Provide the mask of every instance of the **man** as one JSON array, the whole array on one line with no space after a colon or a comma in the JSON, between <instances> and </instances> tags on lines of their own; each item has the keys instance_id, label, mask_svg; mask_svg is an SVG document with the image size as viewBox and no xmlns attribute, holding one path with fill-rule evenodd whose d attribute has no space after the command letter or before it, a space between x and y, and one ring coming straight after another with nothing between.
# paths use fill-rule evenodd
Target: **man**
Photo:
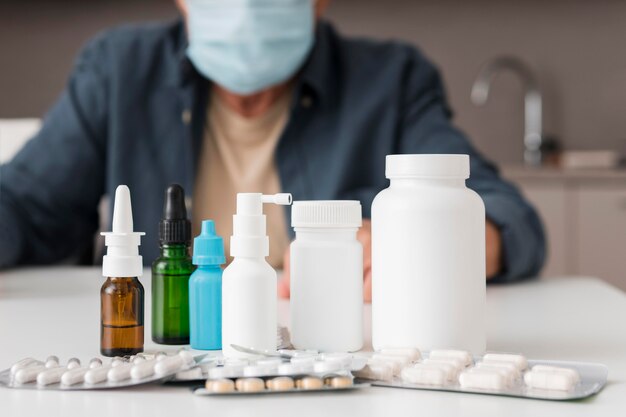
<instances>
[{"instance_id":1,"label":"man","mask_svg":"<svg viewBox=\"0 0 626 417\"><path fill-rule=\"evenodd\" d=\"M400 43L380 43L341 37L328 23L318 20L330 0L175 0L185 22L119 28L94 39L80 55L66 90L46 117L42 129L9 164L1 167L0 236L0 266L52 263L76 254L91 241L98 225L97 203L104 194L113 195L117 184L128 184L133 195L135 230L147 232L141 251L147 264L157 256L156 228L161 214L163 191L169 183L180 182L192 196L193 219L196 231L202 218L215 219L219 233L229 240L236 192L292 192L294 199L357 199L362 202L364 217L369 218L372 198L387 185L383 172L386 153L465 153L471 155L471 177L467 184L484 198L487 216L487 279L507 281L537 274L544 260L544 238L539 219L515 188L500 179L494 167L474 150L463 135L452 127L441 79L436 69L414 48ZM289 243L289 211L276 207L266 207L271 244L270 262L280 268ZM359 235L365 249L365 300L371 297L370 264L370 223L366 219ZM279 288L280 295L289 296L288 275Z\"/></svg>"}]
</instances>

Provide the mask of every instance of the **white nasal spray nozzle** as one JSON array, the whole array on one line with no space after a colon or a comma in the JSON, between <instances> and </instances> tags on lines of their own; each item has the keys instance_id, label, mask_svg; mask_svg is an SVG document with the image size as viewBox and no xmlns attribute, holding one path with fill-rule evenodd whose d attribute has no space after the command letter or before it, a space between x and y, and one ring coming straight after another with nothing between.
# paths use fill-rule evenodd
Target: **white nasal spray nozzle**
<instances>
[{"instance_id":1,"label":"white nasal spray nozzle","mask_svg":"<svg viewBox=\"0 0 626 417\"><path fill-rule=\"evenodd\" d=\"M292 196L288 193L281 193L270 195L264 195L260 193L237 193L237 212L233 217L233 234L231 238L230 252L232 257L265 257L269 255L269 240L266 230L266 217L263 213L263 203L269 203L280 205L291 205L292 201Z\"/></svg>"},{"instance_id":2,"label":"white nasal spray nozzle","mask_svg":"<svg viewBox=\"0 0 626 417\"><path fill-rule=\"evenodd\" d=\"M142 257L139 254L138 248L140 245L140 237L146 233L133 231L133 220L130 193L129 188L125 185L119 185L116 190L114 204L112 227L112 232L102 232L101 235L105 237L105 244L107 248L107 253L103 258L103 265L102 272L104 277L137 277L142 275L143 269Z\"/></svg>"}]
</instances>

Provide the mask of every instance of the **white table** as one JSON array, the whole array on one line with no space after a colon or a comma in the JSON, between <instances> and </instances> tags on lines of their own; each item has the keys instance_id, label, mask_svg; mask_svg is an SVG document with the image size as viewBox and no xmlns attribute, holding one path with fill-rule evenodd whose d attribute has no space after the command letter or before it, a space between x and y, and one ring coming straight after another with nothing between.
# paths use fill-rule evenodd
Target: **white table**
<instances>
[{"instance_id":1,"label":"white table","mask_svg":"<svg viewBox=\"0 0 626 417\"><path fill-rule=\"evenodd\" d=\"M488 348L494 350L522 352L530 358L573 360L600 362L609 366L609 382L603 391L591 399L575 402L554 402L479 395L380 388L334 394L298 394L228 398L194 397L187 388L155 385L115 391L65 392L0 389L0 416L117 416L184 417L193 415L212 416L318 416L322 415L387 416L413 415L434 416L442 415L517 416L595 416L626 415L626 297L624 293L596 279L584 278L564 278L488 288ZM0 368L6 368L16 360L28 356L42 358L55 353L64 361L73 355L86 359L99 354L99 290L103 281L99 269L56 267L0 272ZM150 339L150 281L148 272L143 280L146 291L146 340ZM281 324L288 323L288 302L281 302L278 310ZM368 324L371 310L366 306L365 317ZM147 349L157 347L149 341Z\"/></svg>"}]
</instances>

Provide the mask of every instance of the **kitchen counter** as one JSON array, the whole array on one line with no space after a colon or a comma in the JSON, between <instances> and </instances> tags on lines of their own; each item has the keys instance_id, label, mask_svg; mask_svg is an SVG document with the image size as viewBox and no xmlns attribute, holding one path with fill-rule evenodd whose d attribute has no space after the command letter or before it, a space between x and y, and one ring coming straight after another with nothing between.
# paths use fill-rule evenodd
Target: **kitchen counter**
<instances>
[{"instance_id":1,"label":"kitchen counter","mask_svg":"<svg viewBox=\"0 0 626 417\"><path fill-rule=\"evenodd\" d=\"M503 176L511 180L517 181L524 180L542 180L577 181L577 182L584 181L621 182L626 183L626 169L565 169L545 167L532 168L521 165L505 165L501 167L501 172Z\"/></svg>"},{"instance_id":2,"label":"kitchen counter","mask_svg":"<svg viewBox=\"0 0 626 417\"><path fill-rule=\"evenodd\" d=\"M318 416L322 415L387 416L416 415L441 416L475 415L482 416L622 416L626 405L626 332L623 325L626 314L626 294L596 279L568 277L524 282L510 285L494 285L487 287L488 345L490 350L520 352L531 358L573 360L605 363L609 369L609 382L601 393L584 401L557 402L468 394L395 389L375 387L357 391L334 394L298 394L218 398L196 397L185 387L152 385L123 390L59 392L0 388L0 415L13 417L26 416L133 416L167 417L200 415L205 416ZM14 270L0 275L0 368L7 368L18 359L29 356L42 358L55 353L65 362L71 355L86 360L99 354L99 290L103 281L98 268L55 267ZM289 303L282 300L279 304L279 322L288 325ZM146 337L149 341L151 303L148 297L145 304L146 321ZM365 306L366 344L369 346L371 309ZM149 270L141 281L150 295ZM164 349L148 341L146 349Z\"/></svg>"}]
</instances>

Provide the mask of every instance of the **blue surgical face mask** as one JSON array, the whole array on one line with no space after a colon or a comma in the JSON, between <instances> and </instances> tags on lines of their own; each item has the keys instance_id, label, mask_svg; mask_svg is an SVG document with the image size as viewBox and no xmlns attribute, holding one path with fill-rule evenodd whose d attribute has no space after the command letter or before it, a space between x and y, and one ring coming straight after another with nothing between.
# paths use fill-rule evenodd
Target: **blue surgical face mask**
<instances>
[{"instance_id":1,"label":"blue surgical face mask","mask_svg":"<svg viewBox=\"0 0 626 417\"><path fill-rule=\"evenodd\" d=\"M187 55L197 70L206 77L224 88L237 94L248 95L286 81L296 73L307 57L313 45L314 31L313 0L187 0L189 45Z\"/></svg>"}]
</instances>

